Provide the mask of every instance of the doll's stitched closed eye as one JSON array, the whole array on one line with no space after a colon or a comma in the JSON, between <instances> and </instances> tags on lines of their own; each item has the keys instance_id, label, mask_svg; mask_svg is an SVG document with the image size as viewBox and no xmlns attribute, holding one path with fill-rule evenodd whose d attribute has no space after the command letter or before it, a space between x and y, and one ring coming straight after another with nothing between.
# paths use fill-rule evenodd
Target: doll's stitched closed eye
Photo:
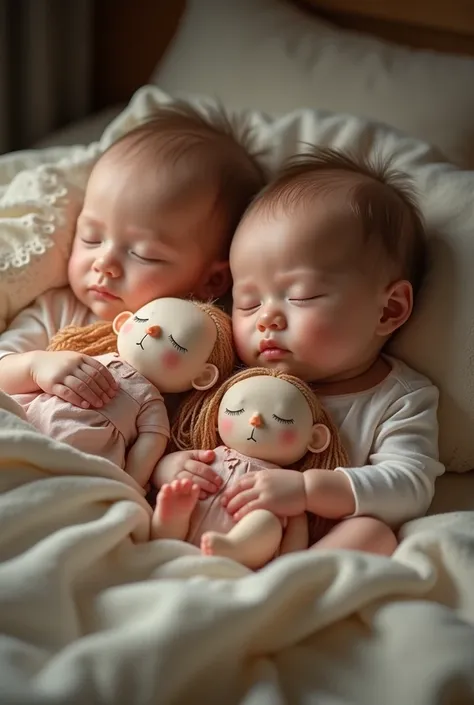
<instances>
[{"instance_id":1,"label":"doll's stitched closed eye","mask_svg":"<svg viewBox=\"0 0 474 705\"><path fill-rule=\"evenodd\" d=\"M229 415L230 416L237 416L243 413L246 410L243 408L238 409L236 410L231 410L227 408L225 408L225 413Z\"/></svg>"},{"instance_id":2,"label":"doll's stitched closed eye","mask_svg":"<svg viewBox=\"0 0 474 705\"><path fill-rule=\"evenodd\" d=\"M282 424L290 425L294 424L294 419L292 418L288 418L290 419L283 418L275 414L273 414L272 417L278 422Z\"/></svg>"},{"instance_id":3,"label":"doll's stitched closed eye","mask_svg":"<svg viewBox=\"0 0 474 705\"><path fill-rule=\"evenodd\" d=\"M168 337L168 338L175 349L184 354L188 352L188 349L183 346L182 346L175 340L171 334Z\"/></svg>"}]
</instances>

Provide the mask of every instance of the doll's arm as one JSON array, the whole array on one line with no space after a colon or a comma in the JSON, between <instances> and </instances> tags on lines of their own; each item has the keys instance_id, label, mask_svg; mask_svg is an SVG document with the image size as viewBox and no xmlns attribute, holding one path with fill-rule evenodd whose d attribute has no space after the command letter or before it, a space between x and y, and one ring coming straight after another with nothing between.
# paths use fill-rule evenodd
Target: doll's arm
<instances>
[{"instance_id":1,"label":"doll's arm","mask_svg":"<svg viewBox=\"0 0 474 705\"><path fill-rule=\"evenodd\" d=\"M300 550L308 549L309 537L307 516L303 513L297 516L288 518L288 521L286 529L284 533L279 552L280 555Z\"/></svg>"},{"instance_id":2,"label":"doll's arm","mask_svg":"<svg viewBox=\"0 0 474 705\"><path fill-rule=\"evenodd\" d=\"M152 432L143 432L138 435L136 442L129 449L126 461L125 470L141 487L145 487L149 481L155 466L162 456L165 451L167 445L168 439L164 434Z\"/></svg>"}]
</instances>

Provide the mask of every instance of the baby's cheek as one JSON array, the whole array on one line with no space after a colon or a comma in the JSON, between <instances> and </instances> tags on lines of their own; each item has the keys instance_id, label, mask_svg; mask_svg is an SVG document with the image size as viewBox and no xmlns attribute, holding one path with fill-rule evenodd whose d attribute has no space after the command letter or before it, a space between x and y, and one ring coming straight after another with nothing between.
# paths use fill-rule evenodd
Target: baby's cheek
<instances>
[{"instance_id":1,"label":"baby's cheek","mask_svg":"<svg viewBox=\"0 0 474 705\"><path fill-rule=\"evenodd\" d=\"M222 433L226 434L230 434L233 430L233 423L232 419L226 417L220 420L220 429Z\"/></svg>"},{"instance_id":2,"label":"baby's cheek","mask_svg":"<svg viewBox=\"0 0 474 705\"><path fill-rule=\"evenodd\" d=\"M284 446L288 446L294 444L297 438L297 431L290 429L286 429L279 432L279 440L280 444Z\"/></svg>"},{"instance_id":3,"label":"baby's cheek","mask_svg":"<svg viewBox=\"0 0 474 705\"><path fill-rule=\"evenodd\" d=\"M122 325L121 331L125 334L127 334L131 332L134 326L132 322L128 322Z\"/></svg>"},{"instance_id":4,"label":"baby's cheek","mask_svg":"<svg viewBox=\"0 0 474 705\"><path fill-rule=\"evenodd\" d=\"M161 359L163 366L168 369L173 369L177 367L180 363L180 353L172 351L168 351L163 354Z\"/></svg>"}]
</instances>

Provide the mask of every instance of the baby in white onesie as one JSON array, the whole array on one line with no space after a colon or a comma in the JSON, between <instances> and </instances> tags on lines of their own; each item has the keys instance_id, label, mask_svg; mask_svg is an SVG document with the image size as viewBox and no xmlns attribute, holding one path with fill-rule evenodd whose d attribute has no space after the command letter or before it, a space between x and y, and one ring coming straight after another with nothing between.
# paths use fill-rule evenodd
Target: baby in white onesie
<instances>
[{"instance_id":1,"label":"baby in white onesie","mask_svg":"<svg viewBox=\"0 0 474 705\"><path fill-rule=\"evenodd\" d=\"M424 514L431 503L436 478L445 471L438 454L438 391L428 379L382 351L388 339L409 319L425 268L426 240L423 222L406 176L386 166L375 166L330 149L319 149L293 159L255 199L240 222L232 243L230 261L234 285L233 331L238 354L247 365L276 368L311 382L338 425L352 465L330 471L317 468L300 473L284 469L249 473L224 493L222 501L236 521L253 509L263 508L282 516L295 516L306 510L324 519L320 535L314 537L316 548L349 548L390 555L397 545L395 531L403 522ZM158 486L172 477L184 477L178 453L159 464L154 480ZM209 467L204 490L209 491ZM201 482L199 474L193 475L197 485Z\"/></svg>"}]
</instances>

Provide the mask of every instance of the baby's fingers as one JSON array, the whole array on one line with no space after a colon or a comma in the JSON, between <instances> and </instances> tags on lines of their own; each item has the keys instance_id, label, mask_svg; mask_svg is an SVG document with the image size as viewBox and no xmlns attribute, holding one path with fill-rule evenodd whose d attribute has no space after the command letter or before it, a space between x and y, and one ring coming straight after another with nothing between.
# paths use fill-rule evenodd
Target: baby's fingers
<instances>
[{"instance_id":1,"label":"baby's fingers","mask_svg":"<svg viewBox=\"0 0 474 705\"><path fill-rule=\"evenodd\" d=\"M238 495L234 497L226 503L222 502L226 509L229 514L234 515L248 505L248 503L256 501L259 497L259 493L256 489L252 488L247 490L241 491Z\"/></svg>"},{"instance_id":2,"label":"baby's fingers","mask_svg":"<svg viewBox=\"0 0 474 705\"><path fill-rule=\"evenodd\" d=\"M93 405L99 407L108 402L112 399L116 392L109 388L109 392L104 391L105 382L103 382L101 387L93 376L94 371L92 367L88 366L87 364L83 364L75 373L73 376L85 383L94 396Z\"/></svg>"},{"instance_id":3,"label":"baby's fingers","mask_svg":"<svg viewBox=\"0 0 474 705\"><path fill-rule=\"evenodd\" d=\"M90 408L90 404L86 401L80 396L71 389L63 384L55 383L51 389L51 393L55 396L78 407L83 408Z\"/></svg>"},{"instance_id":4,"label":"baby's fingers","mask_svg":"<svg viewBox=\"0 0 474 705\"><path fill-rule=\"evenodd\" d=\"M203 491L207 494L215 494L219 488L216 485L204 477L190 472L186 470L181 470L176 476L176 478L181 479L189 479L199 487Z\"/></svg>"},{"instance_id":5,"label":"baby's fingers","mask_svg":"<svg viewBox=\"0 0 474 705\"><path fill-rule=\"evenodd\" d=\"M255 477L253 473L248 473L231 486L226 488L223 493L222 503L225 507L229 502L243 491L254 487L255 481Z\"/></svg>"},{"instance_id":6,"label":"baby's fingers","mask_svg":"<svg viewBox=\"0 0 474 705\"><path fill-rule=\"evenodd\" d=\"M103 391L113 396L118 388L118 383L108 369L103 364L93 357L85 356L81 366L83 370L87 372L87 373Z\"/></svg>"},{"instance_id":7,"label":"baby's fingers","mask_svg":"<svg viewBox=\"0 0 474 705\"><path fill-rule=\"evenodd\" d=\"M201 462L194 460L187 460L184 464L183 468L192 475L206 480L212 484L216 491L222 484L222 478L207 465Z\"/></svg>"},{"instance_id":8,"label":"baby's fingers","mask_svg":"<svg viewBox=\"0 0 474 705\"><path fill-rule=\"evenodd\" d=\"M64 380L64 386L68 388L90 406L97 407L103 407L103 400L89 385L90 380L80 369L73 375L68 375Z\"/></svg>"}]
</instances>

